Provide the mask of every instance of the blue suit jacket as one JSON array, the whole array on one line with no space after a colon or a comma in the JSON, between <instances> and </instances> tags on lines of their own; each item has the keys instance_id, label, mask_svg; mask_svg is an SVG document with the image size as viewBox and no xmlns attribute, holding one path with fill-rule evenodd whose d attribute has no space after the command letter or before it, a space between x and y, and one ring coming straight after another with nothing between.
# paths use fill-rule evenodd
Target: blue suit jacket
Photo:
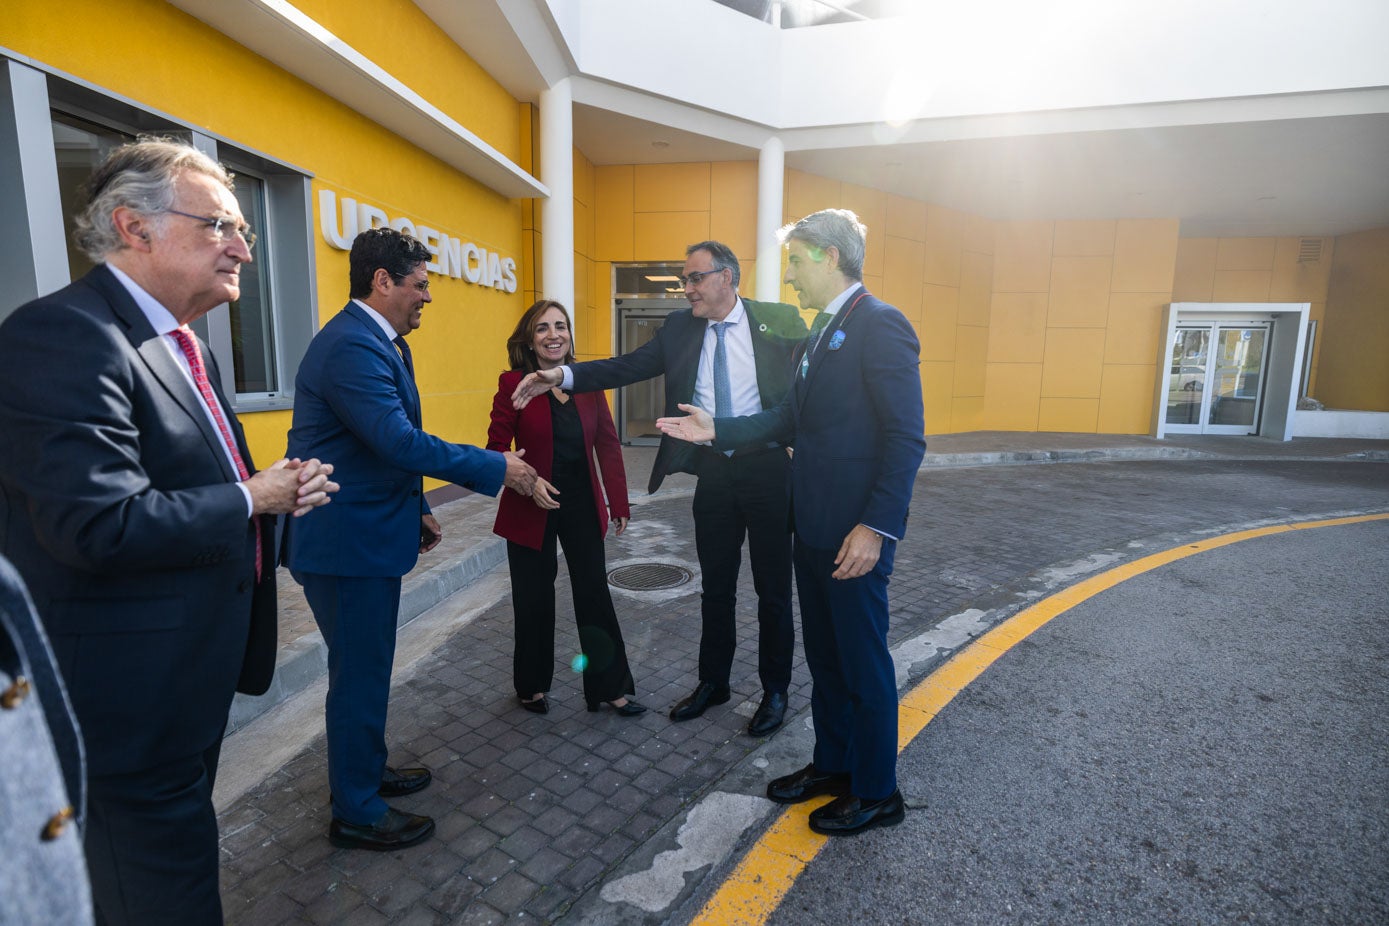
<instances>
[{"instance_id":1,"label":"blue suit jacket","mask_svg":"<svg viewBox=\"0 0 1389 926\"><path fill-rule=\"evenodd\" d=\"M665 416L681 415L676 405L693 401L698 368L708 322L687 308L671 312L650 341L622 356L571 365L576 393L612 389L665 375ZM749 320L759 392L763 409L775 407L786 396L790 371L808 332L797 308L783 303L769 303L742 299ZM673 472L694 472L698 447L663 436L654 462L647 492L655 493L666 475Z\"/></svg>"},{"instance_id":2,"label":"blue suit jacket","mask_svg":"<svg viewBox=\"0 0 1389 926\"><path fill-rule=\"evenodd\" d=\"M335 466L334 479L342 487L330 503L304 518L291 519L286 543L287 563L292 570L338 576L400 577L411 570L418 559L421 516L429 511L422 489L422 475L446 480L487 495L496 495L503 485L505 462L503 454L445 441L422 430L419 393L397 350L377 322L351 301L314 338L298 370L292 427L288 437L288 457L321 458Z\"/></svg>"},{"instance_id":3,"label":"blue suit jacket","mask_svg":"<svg viewBox=\"0 0 1389 926\"><path fill-rule=\"evenodd\" d=\"M924 417L919 367L919 343L913 328L900 311L860 289L841 309L816 343L806 378L796 374L787 398L777 407L752 416L717 420L715 447L726 450L770 440L794 441L791 481L794 528L799 539L819 549L837 549L854 526L859 523L899 539L904 536L914 481L925 452Z\"/></svg>"}]
</instances>

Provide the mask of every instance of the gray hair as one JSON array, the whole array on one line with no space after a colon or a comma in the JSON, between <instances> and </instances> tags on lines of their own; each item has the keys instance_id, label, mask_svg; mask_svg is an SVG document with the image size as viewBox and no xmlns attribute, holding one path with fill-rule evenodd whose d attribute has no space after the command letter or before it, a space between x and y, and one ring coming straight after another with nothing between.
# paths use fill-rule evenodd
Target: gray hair
<instances>
[{"instance_id":1,"label":"gray hair","mask_svg":"<svg viewBox=\"0 0 1389 926\"><path fill-rule=\"evenodd\" d=\"M839 254L838 269L850 280L861 282L863 263L865 257L867 230L853 211L839 209L828 209L813 213L778 230L777 235L779 242L784 245L791 239L799 240L811 247L823 251L835 246Z\"/></svg>"},{"instance_id":2,"label":"gray hair","mask_svg":"<svg viewBox=\"0 0 1389 926\"><path fill-rule=\"evenodd\" d=\"M689 245L686 250L686 258L703 249L710 254L715 270L729 269L731 273L731 280L732 286L735 290L739 287L741 273L738 259L729 246L717 241L710 240Z\"/></svg>"},{"instance_id":3,"label":"gray hair","mask_svg":"<svg viewBox=\"0 0 1389 926\"><path fill-rule=\"evenodd\" d=\"M176 179L187 170L208 175L233 190L232 175L214 160L186 143L169 138L141 137L138 141L117 147L92 174L84 188L86 205L75 217L74 241L92 261L101 262L109 255L125 247L112 217L116 208L125 207L147 216L155 216L173 206Z\"/></svg>"}]
</instances>

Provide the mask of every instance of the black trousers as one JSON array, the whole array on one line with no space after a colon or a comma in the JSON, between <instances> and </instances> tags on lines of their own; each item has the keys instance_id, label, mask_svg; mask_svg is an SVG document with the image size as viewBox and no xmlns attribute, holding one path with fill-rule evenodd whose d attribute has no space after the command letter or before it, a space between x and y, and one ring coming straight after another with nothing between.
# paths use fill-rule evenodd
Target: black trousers
<instances>
[{"instance_id":1,"label":"black trousers","mask_svg":"<svg viewBox=\"0 0 1389 926\"><path fill-rule=\"evenodd\" d=\"M221 739L205 752L138 772L91 776L89 783L89 814L84 840L98 926L219 926L223 922L219 888L219 853L217 824L212 795Z\"/></svg>"},{"instance_id":2,"label":"black trousers","mask_svg":"<svg viewBox=\"0 0 1389 926\"><path fill-rule=\"evenodd\" d=\"M693 508L697 554L702 573L702 631L699 662L699 680L728 685L736 643L736 594L743 542L747 539L758 606L759 637L758 666L764 691L786 692L791 678L794 636L791 602L792 572L792 545L788 522L790 461L783 448L769 448L728 457L710 450L701 452Z\"/></svg>"},{"instance_id":3,"label":"black trousers","mask_svg":"<svg viewBox=\"0 0 1389 926\"><path fill-rule=\"evenodd\" d=\"M554 676L555 584L558 568L556 542L562 545L570 579L575 616L582 654L566 655L565 661L573 666L575 657L582 656L584 694L589 703L612 700L636 693L608 586L603 539L599 531L598 516L587 471L557 471L551 481L559 490L560 508L549 513L540 551L507 541L515 625L514 682L517 694L526 698L550 690Z\"/></svg>"}]
</instances>

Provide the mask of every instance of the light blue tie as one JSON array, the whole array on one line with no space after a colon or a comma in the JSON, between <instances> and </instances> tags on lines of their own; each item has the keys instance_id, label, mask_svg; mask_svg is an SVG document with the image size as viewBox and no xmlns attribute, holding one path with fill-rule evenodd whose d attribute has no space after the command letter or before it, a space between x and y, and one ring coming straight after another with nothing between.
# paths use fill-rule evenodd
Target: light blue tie
<instances>
[{"instance_id":1,"label":"light blue tie","mask_svg":"<svg viewBox=\"0 0 1389 926\"><path fill-rule=\"evenodd\" d=\"M711 324L717 337L713 360L713 370L715 405L714 418L732 417L733 413L732 393L725 341L726 329L733 323L729 322L719 322Z\"/></svg>"}]
</instances>

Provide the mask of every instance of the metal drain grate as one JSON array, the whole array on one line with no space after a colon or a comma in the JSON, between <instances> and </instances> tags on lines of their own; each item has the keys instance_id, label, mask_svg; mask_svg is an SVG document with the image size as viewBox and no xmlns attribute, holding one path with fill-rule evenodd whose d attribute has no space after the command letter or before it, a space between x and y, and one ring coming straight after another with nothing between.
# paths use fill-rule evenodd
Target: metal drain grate
<instances>
[{"instance_id":1,"label":"metal drain grate","mask_svg":"<svg viewBox=\"0 0 1389 926\"><path fill-rule=\"evenodd\" d=\"M691 571L683 567L659 563L643 563L619 567L608 574L608 581L611 585L628 590L645 591L676 588L690 581L694 575Z\"/></svg>"}]
</instances>

